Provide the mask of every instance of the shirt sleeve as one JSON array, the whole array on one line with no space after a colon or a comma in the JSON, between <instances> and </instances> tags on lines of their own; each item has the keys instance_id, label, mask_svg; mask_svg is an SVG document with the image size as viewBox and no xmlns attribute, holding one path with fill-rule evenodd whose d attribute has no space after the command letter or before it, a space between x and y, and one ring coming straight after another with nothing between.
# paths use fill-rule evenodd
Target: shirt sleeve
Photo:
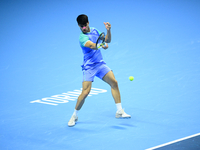
<instances>
[{"instance_id":1,"label":"shirt sleeve","mask_svg":"<svg viewBox=\"0 0 200 150\"><path fill-rule=\"evenodd\" d=\"M79 38L80 43L83 48L88 40L89 42L89 37L87 35L83 34L81 34Z\"/></svg>"}]
</instances>

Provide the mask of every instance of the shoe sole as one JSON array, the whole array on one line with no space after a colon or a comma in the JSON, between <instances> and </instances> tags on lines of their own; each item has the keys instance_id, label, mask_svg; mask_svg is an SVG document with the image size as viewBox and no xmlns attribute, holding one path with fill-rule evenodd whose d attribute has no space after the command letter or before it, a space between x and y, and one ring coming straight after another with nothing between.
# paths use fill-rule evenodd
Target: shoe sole
<instances>
[{"instance_id":1,"label":"shoe sole","mask_svg":"<svg viewBox=\"0 0 200 150\"><path fill-rule=\"evenodd\" d=\"M127 119L132 118L130 117L132 116L128 117L116 116L117 119Z\"/></svg>"}]
</instances>

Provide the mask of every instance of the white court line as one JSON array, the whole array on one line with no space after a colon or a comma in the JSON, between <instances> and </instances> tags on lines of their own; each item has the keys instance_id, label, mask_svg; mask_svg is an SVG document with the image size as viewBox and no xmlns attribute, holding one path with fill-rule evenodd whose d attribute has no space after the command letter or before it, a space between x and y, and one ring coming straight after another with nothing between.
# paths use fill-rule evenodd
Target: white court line
<instances>
[{"instance_id":1,"label":"white court line","mask_svg":"<svg viewBox=\"0 0 200 150\"><path fill-rule=\"evenodd\" d=\"M200 135L200 133L199 133L186 137L176 140L163 144L150 148L146 149L147 150L153 150L157 148L163 147L174 143L188 139L193 137L198 136Z\"/></svg>"}]
</instances>

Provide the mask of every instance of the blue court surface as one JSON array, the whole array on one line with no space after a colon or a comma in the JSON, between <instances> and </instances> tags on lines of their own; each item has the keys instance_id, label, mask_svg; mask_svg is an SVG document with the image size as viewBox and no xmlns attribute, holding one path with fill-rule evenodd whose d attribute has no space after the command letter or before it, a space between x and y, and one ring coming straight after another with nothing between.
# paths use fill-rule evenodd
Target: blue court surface
<instances>
[{"instance_id":1,"label":"blue court surface","mask_svg":"<svg viewBox=\"0 0 200 150\"><path fill-rule=\"evenodd\" d=\"M175 150L192 149L199 150L200 116L200 0L194 0L117 0L103 0L99 1L87 0L83 1L57 0L0 0L0 101L0 150L7 150L115 150L144 150L177 140L182 142L187 141L185 145L179 143L169 149ZM93 83L93 88L78 116L79 120L75 127L68 127L68 122L74 110L77 98L81 91L82 85L82 72L81 67L83 56L78 40L80 31L75 18L82 13L89 16L90 27L95 27L102 32L106 31L103 22L111 22L112 41L109 45L109 49L101 51L108 66L112 69L119 84L123 107L127 113L131 115L131 119L115 119L116 108L109 85L97 78ZM193 135L197 135L188 140L178 140ZM134 76L135 80L129 81L129 76Z\"/></svg>"}]
</instances>

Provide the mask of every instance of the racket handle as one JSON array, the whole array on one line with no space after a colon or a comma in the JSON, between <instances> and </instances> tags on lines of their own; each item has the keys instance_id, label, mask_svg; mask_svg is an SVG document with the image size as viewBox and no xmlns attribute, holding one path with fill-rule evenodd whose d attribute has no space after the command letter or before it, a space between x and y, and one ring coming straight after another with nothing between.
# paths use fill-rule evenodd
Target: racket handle
<instances>
[{"instance_id":1,"label":"racket handle","mask_svg":"<svg viewBox=\"0 0 200 150\"><path fill-rule=\"evenodd\" d=\"M98 49L102 47L103 45L106 46L105 42L104 42L100 44L97 44L97 47Z\"/></svg>"},{"instance_id":2,"label":"racket handle","mask_svg":"<svg viewBox=\"0 0 200 150\"><path fill-rule=\"evenodd\" d=\"M97 44L97 48L98 50L101 46L101 44Z\"/></svg>"}]
</instances>

